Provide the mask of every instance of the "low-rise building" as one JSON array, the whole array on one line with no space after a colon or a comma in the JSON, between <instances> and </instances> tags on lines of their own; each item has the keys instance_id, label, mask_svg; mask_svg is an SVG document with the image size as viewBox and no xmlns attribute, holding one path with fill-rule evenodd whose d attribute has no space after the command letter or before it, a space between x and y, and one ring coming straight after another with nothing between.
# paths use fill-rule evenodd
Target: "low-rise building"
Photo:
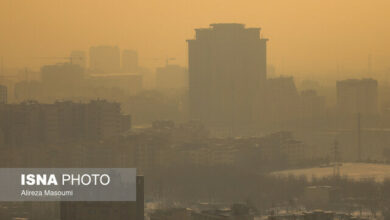
<instances>
[{"instance_id":1,"label":"low-rise building","mask_svg":"<svg viewBox=\"0 0 390 220\"><path fill-rule=\"evenodd\" d=\"M4 145L17 145L47 143L58 143L79 140L97 140L104 139L119 135L130 128L130 117L126 115L121 114L120 104L103 100L95 100L88 103L58 102L51 104L43 104L33 101L29 101L18 104L6 104L0 106L0 122L3 138Z\"/></svg>"}]
</instances>

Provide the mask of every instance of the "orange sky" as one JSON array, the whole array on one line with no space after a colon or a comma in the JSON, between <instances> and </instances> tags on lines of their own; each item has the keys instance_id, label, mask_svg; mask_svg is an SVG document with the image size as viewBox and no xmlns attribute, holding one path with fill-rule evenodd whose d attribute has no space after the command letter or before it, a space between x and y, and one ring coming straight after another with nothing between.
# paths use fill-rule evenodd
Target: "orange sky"
<instances>
[{"instance_id":1,"label":"orange sky","mask_svg":"<svg viewBox=\"0 0 390 220\"><path fill-rule=\"evenodd\" d=\"M90 46L103 44L117 45L122 49L135 49L139 51L141 64L148 66L163 65L165 57L177 57L176 63L186 65L186 40L194 36L193 28L206 27L211 23L222 22L237 22L262 28L264 37L269 38L269 63L275 65L279 73L292 74L307 73L320 74L335 72L338 62L342 70L360 71L367 68L368 54L372 54L373 69L379 71L390 68L390 12L390 1L385 0L227 0L0 0L0 56L4 56L4 62L7 67L35 67L53 61L34 59L30 57L67 56L72 49L88 50Z\"/></svg>"}]
</instances>

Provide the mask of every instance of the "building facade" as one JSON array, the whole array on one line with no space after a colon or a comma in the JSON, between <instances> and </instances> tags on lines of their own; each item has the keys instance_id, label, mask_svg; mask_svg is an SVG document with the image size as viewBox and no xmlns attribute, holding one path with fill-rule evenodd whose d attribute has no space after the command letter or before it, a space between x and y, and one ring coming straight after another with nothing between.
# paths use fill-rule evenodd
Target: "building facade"
<instances>
[{"instance_id":1,"label":"building facade","mask_svg":"<svg viewBox=\"0 0 390 220\"><path fill-rule=\"evenodd\" d=\"M122 71L128 73L137 73L139 69L138 68L138 55L137 51L131 50L124 50L122 53Z\"/></svg>"},{"instance_id":2,"label":"building facade","mask_svg":"<svg viewBox=\"0 0 390 220\"><path fill-rule=\"evenodd\" d=\"M349 80L338 81L336 85L337 87L337 105L339 113L345 115L355 115L360 114L363 116L370 116L378 114L378 82L373 79L347 79Z\"/></svg>"},{"instance_id":3,"label":"building facade","mask_svg":"<svg viewBox=\"0 0 390 220\"><path fill-rule=\"evenodd\" d=\"M211 24L209 28L196 29L196 38L188 41L189 92L190 113L192 119L199 119L209 125L223 126L227 126L232 128L250 125L256 120L257 110L266 82L266 39L260 37L260 28L247 28L242 24Z\"/></svg>"},{"instance_id":4,"label":"building facade","mask_svg":"<svg viewBox=\"0 0 390 220\"><path fill-rule=\"evenodd\" d=\"M156 69L156 87L159 89L183 89L188 87L188 75L187 70L183 67L176 65L166 65L165 67L161 67Z\"/></svg>"},{"instance_id":5,"label":"building facade","mask_svg":"<svg viewBox=\"0 0 390 220\"><path fill-rule=\"evenodd\" d=\"M108 73L119 72L120 70L120 49L116 46L99 46L95 47L91 47L89 53L91 54L89 55L90 61L90 68L93 72L100 73Z\"/></svg>"},{"instance_id":6,"label":"building facade","mask_svg":"<svg viewBox=\"0 0 390 220\"><path fill-rule=\"evenodd\" d=\"M51 104L43 104L31 101L18 104L9 104L0 106L0 127L5 145L12 146L30 144L40 144L44 143L48 144L55 143L59 143L82 140L100 140L119 135L123 132L130 129L130 116L121 114L120 104L103 100L95 100L88 103L58 102Z\"/></svg>"}]
</instances>

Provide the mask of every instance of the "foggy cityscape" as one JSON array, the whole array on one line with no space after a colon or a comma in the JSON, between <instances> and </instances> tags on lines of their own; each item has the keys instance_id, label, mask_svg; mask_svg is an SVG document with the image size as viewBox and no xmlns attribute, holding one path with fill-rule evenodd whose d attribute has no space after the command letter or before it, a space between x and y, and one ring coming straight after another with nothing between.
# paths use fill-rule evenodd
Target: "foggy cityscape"
<instances>
[{"instance_id":1,"label":"foggy cityscape","mask_svg":"<svg viewBox=\"0 0 390 220\"><path fill-rule=\"evenodd\" d=\"M383 0L373 3L367 1L293 2L281 1L257 3L247 0L241 3L216 1L194 3L190 1L156 2L117 1L111 4L105 1L56 1L40 0L36 2L4 0L0 5L0 92L0 168L137 168L136 201L95 202L91 201L27 202L0 202L0 220L145 220L390 220L390 75L388 33L390 3Z\"/></svg>"}]
</instances>

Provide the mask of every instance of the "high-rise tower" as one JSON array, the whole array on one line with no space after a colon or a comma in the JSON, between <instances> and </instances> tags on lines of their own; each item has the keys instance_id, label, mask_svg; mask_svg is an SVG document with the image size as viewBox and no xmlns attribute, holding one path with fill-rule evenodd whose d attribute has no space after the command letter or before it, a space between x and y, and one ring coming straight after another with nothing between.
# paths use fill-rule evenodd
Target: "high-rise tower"
<instances>
[{"instance_id":1,"label":"high-rise tower","mask_svg":"<svg viewBox=\"0 0 390 220\"><path fill-rule=\"evenodd\" d=\"M196 29L196 34L195 39L188 40L189 92L190 112L192 118L201 120L207 124L219 126L226 126L234 128L253 124L257 119L264 92L266 80L266 39L260 37L260 28L246 28L244 24L228 23L211 24L209 28Z\"/></svg>"}]
</instances>

